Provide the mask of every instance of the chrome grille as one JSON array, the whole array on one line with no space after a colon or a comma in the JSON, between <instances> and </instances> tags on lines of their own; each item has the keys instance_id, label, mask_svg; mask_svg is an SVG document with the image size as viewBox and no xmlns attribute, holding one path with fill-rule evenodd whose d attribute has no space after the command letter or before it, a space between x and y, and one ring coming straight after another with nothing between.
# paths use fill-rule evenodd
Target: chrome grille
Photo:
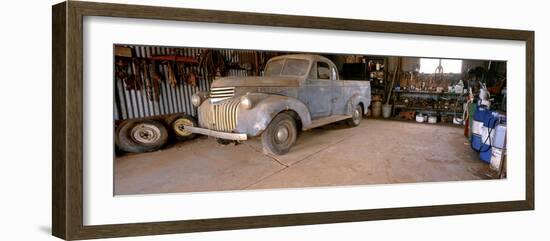
<instances>
[{"instance_id":1,"label":"chrome grille","mask_svg":"<svg viewBox=\"0 0 550 241\"><path fill-rule=\"evenodd\" d=\"M212 88L211 88L209 96L211 102L213 103L228 99L234 96L235 94L235 87L214 87Z\"/></svg>"},{"instance_id":2,"label":"chrome grille","mask_svg":"<svg viewBox=\"0 0 550 241\"><path fill-rule=\"evenodd\" d=\"M199 111L199 123L201 127L216 131L231 132L236 128L237 110L239 103L239 99L237 98L227 100L214 103L204 102Z\"/></svg>"}]
</instances>

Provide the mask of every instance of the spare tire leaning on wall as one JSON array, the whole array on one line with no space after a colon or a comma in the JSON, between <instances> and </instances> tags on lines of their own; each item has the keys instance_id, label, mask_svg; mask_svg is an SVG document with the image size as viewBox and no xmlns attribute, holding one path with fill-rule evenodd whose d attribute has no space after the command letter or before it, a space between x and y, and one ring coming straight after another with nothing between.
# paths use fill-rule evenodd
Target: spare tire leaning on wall
<instances>
[{"instance_id":1,"label":"spare tire leaning on wall","mask_svg":"<svg viewBox=\"0 0 550 241\"><path fill-rule=\"evenodd\" d=\"M159 149L167 143L169 134L165 126L161 122L153 120L128 120L130 121L125 121L119 125L116 131L115 141L118 147L123 151L137 153L154 151Z\"/></svg>"},{"instance_id":2,"label":"spare tire leaning on wall","mask_svg":"<svg viewBox=\"0 0 550 241\"><path fill-rule=\"evenodd\" d=\"M170 129L170 131L173 135L174 139L178 141L183 141L193 139L197 135L185 129L184 130L184 126L190 126L194 127L198 126L196 119L191 116L184 114L180 113L169 116L165 119L165 122Z\"/></svg>"}]
</instances>

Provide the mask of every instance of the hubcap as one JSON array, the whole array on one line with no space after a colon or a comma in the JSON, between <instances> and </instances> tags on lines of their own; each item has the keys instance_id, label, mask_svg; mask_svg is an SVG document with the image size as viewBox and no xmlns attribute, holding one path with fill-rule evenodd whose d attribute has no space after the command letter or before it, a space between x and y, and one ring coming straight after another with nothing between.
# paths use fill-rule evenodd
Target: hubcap
<instances>
[{"instance_id":1,"label":"hubcap","mask_svg":"<svg viewBox=\"0 0 550 241\"><path fill-rule=\"evenodd\" d=\"M160 134L160 129L154 125L148 124L139 124L132 128L131 132L131 136L134 140L134 141L145 144L151 144L156 142L160 139L161 133Z\"/></svg>"},{"instance_id":2,"label":"hubcap","mask_svg":"<svg viewBox=\"0 0 550 241\"><path fill-rule=\"evenodd\" d=\"M356 109L353 114L354 123L355 122L357 123L358 122L361 115L360 110L358 109Z\"/></svg>"},{"instance_id":3,"label":"hubcap","mask_svg":"<svg viewBox=\"0 0 550 241\"><path fill-rule=\"evenodd\" d=\"M175 121L173 125L174 130L178 136L188 136L192 134L193 133L185 129L185 126L193 126L193 122L191 120L183 118L180 118Z\"/></svg>"},{"instance_id":4,"label":"hubcap","mask_svg":"<svg viewBox=\"0 0 550 241\"><path fill-rule=\"evenodd\" d=\"M278 129L276 134L277 140L278 142L282 142L286 141L289 135L289 132L287 128L283 126Z\"/></svg>"}]
</instances>

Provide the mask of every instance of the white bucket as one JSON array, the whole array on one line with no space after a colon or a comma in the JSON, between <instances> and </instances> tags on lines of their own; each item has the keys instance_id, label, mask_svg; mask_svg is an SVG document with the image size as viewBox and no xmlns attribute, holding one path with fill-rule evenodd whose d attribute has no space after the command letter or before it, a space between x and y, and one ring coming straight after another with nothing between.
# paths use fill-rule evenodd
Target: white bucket
<instances>
[{"instance_id":1,"label":"white bucket","mask_svg":"<svg viewBox=\"0 0 550 241\"><path fill-rule=\"evenodd\" d=\"M420 123L424 122L424 116L421 114L417 114L416 117L416 122L420 122Z\"/></svg>"},{"instance_id":2,"label":"white bucket","mask_svg":"<svg viewBox=\"0 0 550 241\"><path fill-rule=\"evenodd\" d=\"M503 151L502 149L493 147L492 150L490 162L490 168L496 171L500 170L501 162L502 164L503 155Z\"/></svg>"},{"instance_id":3,"label":"white bucket","mask_svg":"<svg viewBox=\"0 0 550 241\"><path fill-rule=\"evenodd\" d=\"M384 104L382 107L383 116L384 118L388 118L391 117L392 105L390 104Z\"/></svg>"},{"instance_id":4,"label":"white bucket","mask_svg":"<svg viewBox=\"0 0 550 241\"><path fill-rule=\"evenodd\" d=\"M429 116L428 119L428 123L434 124L437 123L437 117L435 116Z\"/></svg>"}]
</instances>

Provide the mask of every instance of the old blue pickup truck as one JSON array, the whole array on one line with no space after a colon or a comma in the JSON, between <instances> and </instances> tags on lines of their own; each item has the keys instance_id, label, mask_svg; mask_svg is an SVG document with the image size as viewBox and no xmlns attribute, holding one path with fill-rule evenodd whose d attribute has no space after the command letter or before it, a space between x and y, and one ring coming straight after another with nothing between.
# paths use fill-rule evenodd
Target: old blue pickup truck
<instances>
[{"instance_id":1,"label":"old blue pickup truck","mask_svg":"<svg viewBox=\"0 0 550 241\"><path fill-rule=\"evenodd\" d=\"M367 113L371 100L370 93L370 82L363 81L340 80L336 66L333 62L322 56L307 54L294 54L275 57L269 60L265 68L263 76L249 77L231 77L219 78L212 83L210 93L198 93L192 97L192 104L198 108L198 127L189 125L184 127L186 131L215 137L221 140L243 141L260 135L264 151L278 155L282 155L288 152L295 143L298 131L310 129L331 123L344 120L351 126L359 125L363 115Z\"/></svg>"}]
</instances>

